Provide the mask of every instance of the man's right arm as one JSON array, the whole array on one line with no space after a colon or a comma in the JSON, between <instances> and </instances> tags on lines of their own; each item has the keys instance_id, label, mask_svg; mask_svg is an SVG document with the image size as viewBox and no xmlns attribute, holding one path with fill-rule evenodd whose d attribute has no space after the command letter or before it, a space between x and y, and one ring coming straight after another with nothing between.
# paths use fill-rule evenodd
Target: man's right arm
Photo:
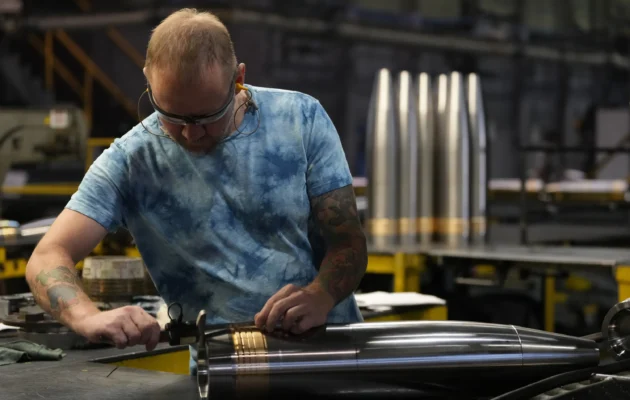
<instances>
[{"instance_id":1,"label":"man's right arm","mask_svg":"<svg viewBox=\"0 0 630 400\"><path fill-rule=\"evenodd\" d=\"M127 193L129 174L128 162L125 152L119 143L114 142L92 165L84 177L78 190L37 246L27 265L26 278L34 296L40 306L69 328L92 341L108 340L120 348L143 343L150 350L158 344L160 328L156 320L138 306L129 306L101 312L84 292L75 265L93 250L109 231L122 225L125 199Z\"/></svg>"},{"instance_id":2,"label":"man's right arm","mask_svg":"<svg viewBox=\"0 0 630 400\"><path fill-rule=\"evenodd\" d=\"M76 322L100 312L84 291L75 266L82 259L89 255L92 250L105 236L108 231L95 221L75 211L65 209L56 219L50 229L38 244L28 263L26 271L26 279L38 304L58 320L71 328L75 329Z\"/></svg>"}]
</instances>

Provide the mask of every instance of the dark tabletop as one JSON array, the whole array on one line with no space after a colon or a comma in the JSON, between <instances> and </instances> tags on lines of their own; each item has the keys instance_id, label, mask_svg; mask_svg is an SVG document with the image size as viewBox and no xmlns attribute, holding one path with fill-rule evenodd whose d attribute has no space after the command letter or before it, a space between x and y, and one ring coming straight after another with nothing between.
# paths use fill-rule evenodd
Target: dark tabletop
<instances>
[{"instance_id":1,"label":"dark tabletop","mask_svg":"<svg viewBox=\"0 0 630 400\"><path fill-rule=\"evenodd\" d=\"M65 357L59 361L44 361L0 366L0 400L29 400L33 399L60 400L174 400L199 400L195 378L191 376L121 367L91 360L126 355L131 356L140 352L146 352L142 346L128 349L122 350L109 348L105 349L67 351ZM13 339L0 339L1 343ZM161 345L162 349L169 346Z\"/></svg>"}]
</instances>

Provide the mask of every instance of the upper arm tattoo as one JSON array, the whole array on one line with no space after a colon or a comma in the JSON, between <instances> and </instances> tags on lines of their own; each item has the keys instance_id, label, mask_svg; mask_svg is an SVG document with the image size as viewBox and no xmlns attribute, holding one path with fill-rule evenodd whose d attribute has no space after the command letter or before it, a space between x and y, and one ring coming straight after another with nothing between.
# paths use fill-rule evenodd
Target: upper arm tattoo
<instances>
[{"instance_id":1,"label":"upper arm tattoo","mask_svg":"<svg viewBox=\"0 0 630 400\"><path fill-rule=\"evenodd\" d=\"M337 302L341 301L355 290L363 277L367 266L367 249L366 240L358 214L354 192L352 185L329 192L313 199L311 204L317 225L327 245L327 253L320 267L319 278L324 287L333 297Z\"/></svg>"}]
</instances>

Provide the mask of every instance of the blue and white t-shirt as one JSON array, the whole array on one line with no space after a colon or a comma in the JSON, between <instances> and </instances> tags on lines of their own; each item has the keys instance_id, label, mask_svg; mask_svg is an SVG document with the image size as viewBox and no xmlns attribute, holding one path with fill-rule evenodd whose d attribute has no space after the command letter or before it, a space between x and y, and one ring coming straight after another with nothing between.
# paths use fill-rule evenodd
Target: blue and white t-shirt
<instances>
[{"instance_id":1,"label":"blue and white t-shirt","mask_svg":"<svg viewBox=\"0 0 630 400\"><path fill-rule=\"evenodd\" d=\"M93 164L66 207L92 218L111 232L122 226L130 231L160 294L167 303L179 302L185 310L184 318L194 320L201 309L207 310L208 324L251 321L273 294L289 283L304 286L315 280L324 251L316 234L311 216L309 199L353 183L337 131L322 106L316 99L299 92L248 86L261 113L247 112L239 129L219 144L211 154L197 155L188 152L172 140L150 134L140 124L117 140ZM350 296L332 310L327 320L331 323L349 323L363 320L354 298ZM157 116L153 114L142 122L151 132L160 132ZM247 134L256 128L260 114L260 127L252 134Z\"/></svg>"}]
</instances>

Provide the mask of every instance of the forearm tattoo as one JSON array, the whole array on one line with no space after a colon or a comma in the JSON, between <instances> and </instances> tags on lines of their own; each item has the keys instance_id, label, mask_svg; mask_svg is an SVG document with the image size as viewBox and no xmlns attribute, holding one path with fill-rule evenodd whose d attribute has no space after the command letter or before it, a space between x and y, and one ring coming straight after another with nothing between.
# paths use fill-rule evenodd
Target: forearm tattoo
<instances>
[{"instance_id":1,"label":"forearm tattoo","mask_svg":"<svg viewBox=\"0 0 630 400\"><path fill-rule=\"evenodd\" d=\"M32 290L35 297L41 304L50 303L50 311L53 316L58 317L64 311L78 304L81 298L83 292L80 278L74 271L67 267L63 266L59 266L52 270L48 271L41 271L35 278L36 285Z\"/></svg>"},{"instance_id":2,"label":"forearm tattoo","mask_svg":"<svg viewBox=\"0 0 630 400\"><path fill-rule=\"evenodd\" d=\"M322 235L327 243L327 253L320 267L318 278L325 289L330 293L337 303L351 294L358 286L367 268L367 250L366 239L358 215L353 187L350 185L322 195L312 200L312 210Z\"/></svg>"}]
</instances>

